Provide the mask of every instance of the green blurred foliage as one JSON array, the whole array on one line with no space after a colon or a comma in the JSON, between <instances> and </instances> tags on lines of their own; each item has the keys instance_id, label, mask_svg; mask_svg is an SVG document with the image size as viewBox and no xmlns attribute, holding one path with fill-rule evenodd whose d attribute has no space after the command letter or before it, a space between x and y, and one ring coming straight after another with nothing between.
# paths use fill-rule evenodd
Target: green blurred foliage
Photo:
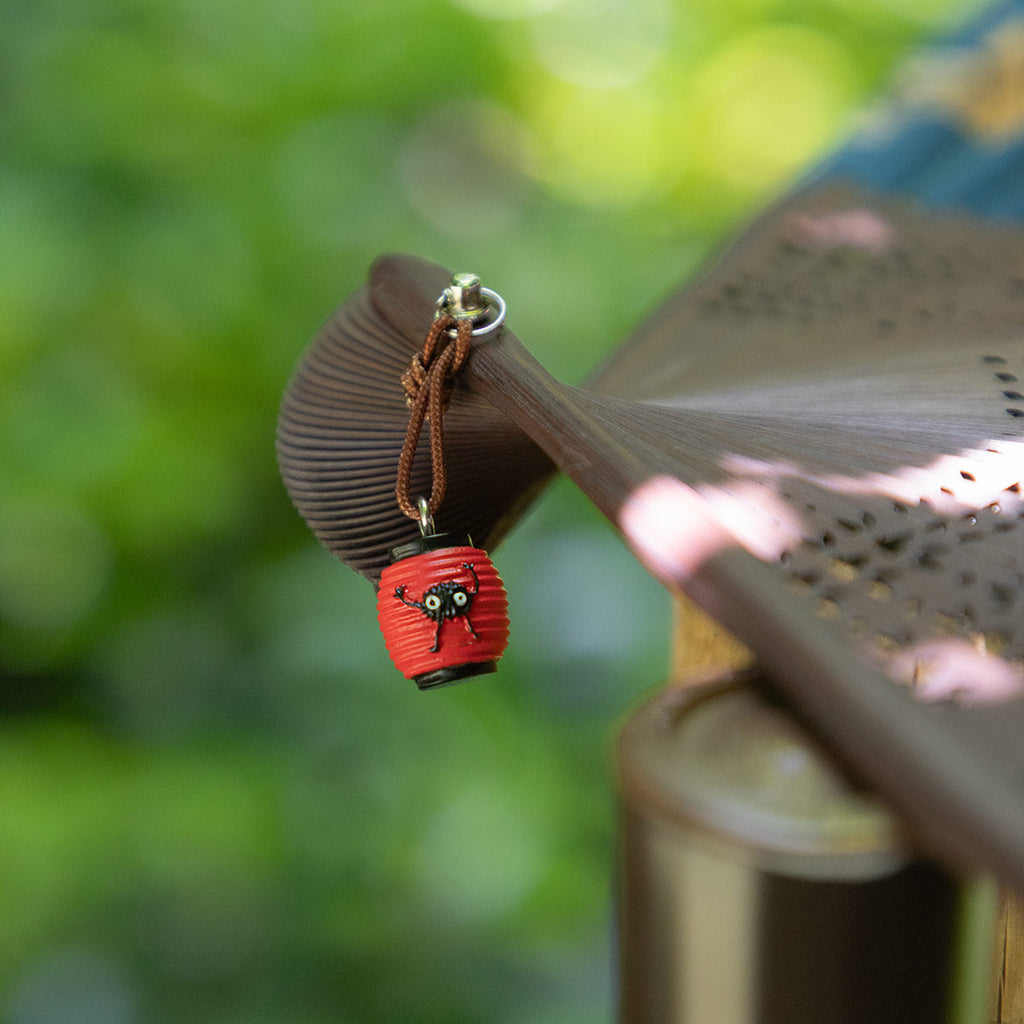
<instances>
[{"instance_id":1,"label":"green blurred foliage","mask_svg":"<svg viewBox=\"0 0 1024 1024\"><path fill-rule=\"evenodd\" d=\"M497 677L422 696L390 669L375 627L371 589L319 549L286 500L272 457L276 404L304 342L382 250L409 250L481 275L506 296L517 332L557 376L578 381L744 217L851 127L850 112L874 93L901 51L951 11L951 0L654 0L600 4L552 0L294 0L286 5L228 0L2 0L0 46L0 325L0 1019L14 1024L482 1022L571 1024L610 1016L610 878L615 817L608 750L618 716L666 670L669 603L572 488L558 484L498 555L512 597L513 646Z\"/></svg>"}]
</instances>

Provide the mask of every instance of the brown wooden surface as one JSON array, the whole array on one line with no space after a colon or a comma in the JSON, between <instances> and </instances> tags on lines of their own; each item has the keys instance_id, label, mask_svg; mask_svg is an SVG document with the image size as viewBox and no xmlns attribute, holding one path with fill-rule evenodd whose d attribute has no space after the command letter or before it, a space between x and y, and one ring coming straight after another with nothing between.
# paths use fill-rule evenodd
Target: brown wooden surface
<instances>
[{"instance_id":1,"label":"brown wooden surface","mask_svg":"<svg viewBox=\"0 0 1024 1024\"><path fill-rule=\"evenodd\" d=\"M670 670L673 683L692 679L696 681L703 679L702 670L709 669L745 668L752 662L753 656L747 648L684 594L675 598L673 612L673 639L671 651Z\"/></svg>"},{"instance_id":2,"label":"brown wooden surface","mask_svg":"<svg viewBox=\"0 0 1024 1024\"><path fill-rule=\"evenodd\" d=\"M707 557L694 572L682 566L678 576L661 576L668 585L683 591L750 647L791 702L864 777L895 804L947 856L963 863L987 864L1013 884L1024 884L1024 744L1024 708L1019 701L994 707L929 708L883 677L851 644L842 624L824 619L781 582L777 569L735 545ZM509 332L495 345L481 348L468 367L472 386L513 417L613 522L630 494L654 474L675 468L668 439L660 449L651 445L651 418L631 417L628 409L552 380Z\"/></svg>"},{"instance_id":3,"label":"brown wooden surface","mask_svg":"<svg viewBox=\"0 0 1024 1024\"><path fill-rule=\"evenodd\" d=\"M854 630L859 620L918 639L951 628L966 640L990 611L1012 639L1010 658L1024 642L1017 591L1006 606L994 583L1018 555L1017 505L1024 509L1022 486L1007 494L999 512L1009 531L976 529L959 513L941 514L925 501L897 507L879 497L869 518L862 497L827 490L825 474L898 473L997 436L1024 437L1024 416L1009 416L988 355L1024 366L1024 296L1006 286L1006 274L1024 276L1024 251L1019 236L960 220L919 225L912 211L880 210L906 237L907 250L880 256L860 252L852 261L800 250L762 224L737 262L727 261L693 289L693 320L676 304L676 359L708 378L715 366L700 318L733 317L737 330L746 314L736 303L750 289L746 255L774 265L779 289L794 317L788 345L770 371L778 387L769 395L756 393L753 358L734 362L747 377L742 389L666 404L611 396L564 385L548 375L508 328L475 348L452 397L449 512L480 536L497 536L554 463L617 525L625 503L654 478L673 478L698 498L660 521L686 545L694 532L717 532L717 543L698 559L657 573L748 646L795 709L869 782L953 860L990 866L1008 883L1024 889L1024 700L986 706L928 706L886 677ZM377 263L368 289L345 306L311 350L286 399L280 436L282 465L292 496L324 543L371 578L385 562L388 543L415 527L398 512L386 476L404 434L404 402L394 400L397 365L420 344L447 272L422 260L396 256ZM767 479L761 491L789 501L807 530L788 563L757 558L701 508L698 488L722 486L729 453L742 453L751 463L797 467L778 492ZM949 284L933 292L945 302L955 284L965 303L959 314L974 330L928 346L918 331L921 309L905 323L885 322L886 344L866 337L863 373L856 371L852 320L842 346L838 320L860 309L867 280L897 278L901 288L935 272ZM877 574L883 562L901 571L884 586L920 589L928 606L966 600L971 617L914 615L903 596L876 602ZM667 358L671 348L663 319L600 378L601 386L633 386L634 359L654 337L652 359ZM819 380L788 388L799 368L798 335L820 366L828 353L837 361L826 388ZM988 286L996 274L1012 305L979 310L974 285ZM926 556L935 525L948 537L946 568ZM898 517L912 539L900 546L881 519ZM871 550L852 561L834 540ZM776 211L774 223L784 233L792 209ZM827 209L828 195L792 202ZM916 241L933 255L915 268ZM886 352L903 352L887 377ZM792 297L807 285L809 309ZM948 263L934 253L943 236ZM724 353L723 335L711 347Z\"/></svg>"},{"instance_id":4,"label":"brown wooden surface","mask_svg":"<svg viewBox=\"0 0 1024 1024\"><path fill-rule=\"evenodd\" d=\"M994 1020L999 1024L1024 1024L1024 903L1019 895L1006 890L1003 895L997 926L994 956L995 992Z\"/></svg>"}]
</instances>

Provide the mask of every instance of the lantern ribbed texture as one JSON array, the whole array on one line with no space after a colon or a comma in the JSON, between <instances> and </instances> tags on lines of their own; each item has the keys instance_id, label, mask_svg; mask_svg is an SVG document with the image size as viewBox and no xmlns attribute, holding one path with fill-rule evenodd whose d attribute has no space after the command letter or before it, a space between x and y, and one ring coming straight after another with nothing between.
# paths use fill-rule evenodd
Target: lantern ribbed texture
<instances>
[{"instance_id":1,"label":"lantern ribbed texture","mask_svg":"<svg viewBox=\"0 0 1024 1024\"><path fill-rule=\"evenodd\" d=\"M507 645L509 630L506 591L486 551L470 546L452 546L428 551L403 558L382 570L377 600L378 617L388 651L398 670L425 689L494 670ZM467 611L442 620L438 637L438 651L431 651L438 623L420 608L408 606L395 596L396 588L404 586L406 600L422 602L427 591L438 584L449 582L463 585L471 594L474 587L473 575L463 564L471 564L478 578L478 589L472 597ZM478 635L473 636L467 624L467 618Z\"/></svg>"}]
</instances>

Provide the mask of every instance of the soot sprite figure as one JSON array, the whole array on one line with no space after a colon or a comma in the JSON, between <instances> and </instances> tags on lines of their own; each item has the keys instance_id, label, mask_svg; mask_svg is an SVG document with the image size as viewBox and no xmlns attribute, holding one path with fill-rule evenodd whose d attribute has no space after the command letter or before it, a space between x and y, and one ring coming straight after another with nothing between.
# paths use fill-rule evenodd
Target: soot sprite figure
<instances>
[{"instance_id":1,"label":"soot sprite figure","mask_svg":"<svg viewBox=\"0 0 1024 1024\"><path fill-rule=\"evenodd\" d=\"M466 585L456 580L448 580L436 583L426 590L421 601L411 600L405 596L406 585L397 586L394 593L395 598L410 607L419 609L426 617L436 623L433 645L429 648L431 652L438 652L442 625L446 620L463 617L469 631L476 640L478 635L469 618L469 611L480 586L478 577L473 565L464 561L461 566L472 574L474 590L467 589Z\"/></svg>"}]
</instances>

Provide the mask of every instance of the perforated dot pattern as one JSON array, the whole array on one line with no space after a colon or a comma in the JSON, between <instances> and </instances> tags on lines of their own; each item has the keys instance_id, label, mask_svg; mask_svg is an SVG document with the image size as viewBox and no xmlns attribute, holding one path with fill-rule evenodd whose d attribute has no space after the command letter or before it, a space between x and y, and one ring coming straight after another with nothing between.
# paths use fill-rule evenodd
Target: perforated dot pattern
<instances>
[{"instance_id":1,"label":"perforated dot pattern","mask_svg":"<svg viewBox=\"0 0 1024 1024\"><path fill-rule=\"evenodd\" d=\"M784 551L779 561L791 590L808 595L818 616L841 621L853 633L886 652L934 637L961 637L976 640L988 651L1013 659L1024 659L1024 482L1017 476L1024 396L1016 387L1024 377L1024 362L1019 367L1000 354L986 354L964 369L966 374L982 374L990 380L992 405L1006 426L986 448L941 461L915 498L908 493L899 500L882 493L852 496L800 479L787 480L779 493L806 526L802 541Z\"/></svg>"}]
</instances>

